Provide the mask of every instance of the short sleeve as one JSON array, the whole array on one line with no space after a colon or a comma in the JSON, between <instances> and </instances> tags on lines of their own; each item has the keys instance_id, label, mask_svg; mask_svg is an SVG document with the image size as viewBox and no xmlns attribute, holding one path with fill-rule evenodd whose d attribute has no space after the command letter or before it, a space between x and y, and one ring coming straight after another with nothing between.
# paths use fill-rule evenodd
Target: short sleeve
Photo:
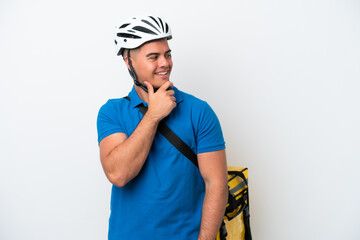
<instances>
[{"instance_id":1,"label":"short sleeve","mask_svg":"<svg viewBox=\"0 0 360 240\"><path fill-rule=\"evenodd\" d=\"M204 101L203 104L199 110L199 116L198 114L199 119L198 124L196 137L197 145L197 153L201 153L221 150L225 149L225 143L220 123L215 113L209 105Z\"/></svg>"},{"instance_id":2,"label":"short sleeve","mask_svg":"<svg viewBox=\"0 0 360 240\"><path fill-rule=\"evenodd\" d=\"M101 107L98 114L97 121L98 142L99 143L104 138L114 133L122 132L124 133L125 132L118 119L115 107L109 100L108 102Z\"/></svg>"}]
</instances>

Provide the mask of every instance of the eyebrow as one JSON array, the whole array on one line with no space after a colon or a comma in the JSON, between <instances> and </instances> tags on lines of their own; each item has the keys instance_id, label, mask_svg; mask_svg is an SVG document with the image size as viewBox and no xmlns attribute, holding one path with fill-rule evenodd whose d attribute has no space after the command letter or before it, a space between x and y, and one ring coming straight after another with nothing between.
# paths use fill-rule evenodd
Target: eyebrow
<instances>
[{"instance_id":1,"label":"eyebrow","mask_svg":"<svg viewBox=\"0 0 360 240\"><path fill-rule=\"evenodd\" d=\"M160 55L160 53L149 53L145 56L148 57L152 55ZM165 54L167 54L171 52L171 49L170 49L166 51Z\"/></svg>"}]
</instances>

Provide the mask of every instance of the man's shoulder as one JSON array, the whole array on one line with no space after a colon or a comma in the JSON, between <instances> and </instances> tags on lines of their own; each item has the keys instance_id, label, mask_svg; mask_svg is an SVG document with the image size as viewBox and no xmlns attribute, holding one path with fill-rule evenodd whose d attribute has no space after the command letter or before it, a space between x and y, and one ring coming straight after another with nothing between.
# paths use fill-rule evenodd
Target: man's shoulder
<instances>
[{"instance_id":1,"label":"man's shoulder","mask_svg":"<svg viewBox=\"0 0 360 240\"><path fill-rule=\"evenodd\" d=\"M120 105L125 103L129 103L129 100L128 100L124 97L120 98L114 98L108 99L104 105Z\"/></svg>"},{"instance_id":2,"label":"man's shoulder","mask_svg":"<svg viewBox=\"0 0 360 240\"><path fill-rule=\"evenodd\" d=\"M129 101L123 97L124 98L115 98L109 99L104 103L100 109L100 112L108 112L119 111L122 107L123 109L124 105L129 105Z\"/></svg>"},{"instance_id":3,"label":"man's shoulder","mask_svg":"<svg viewBox=\"0 0 360 240\"><path fill-rule=\"evenodd\" d=\"M179 90L178 90L181 95L181 96L185 103L193 105L195 104L196 106L207 105L206 101L203 100L197 97L192 94Z\"/></svg>"},{"instance_id":4,"label":"man's shoulder","mask_svg":"<svg viewBox=\"0 0 360 240\"><path fill-rule=\"evenodd\" d=\"M184 108L182 109L186 109L191 112L191 116L195 119L201 119L203 118L208 119L213 118L217 118L216 114L208 102L193 95L185 92L181 92L184 104Z\"/></svg>"}]
</instances>

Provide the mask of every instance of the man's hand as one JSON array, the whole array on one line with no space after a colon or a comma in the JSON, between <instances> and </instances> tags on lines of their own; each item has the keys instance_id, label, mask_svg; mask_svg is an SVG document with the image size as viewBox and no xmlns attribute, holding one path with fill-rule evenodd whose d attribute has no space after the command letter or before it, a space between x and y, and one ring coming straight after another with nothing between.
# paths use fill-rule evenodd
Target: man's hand
<instances>
[{"instance_id":1,"label":"man's hand","mask_svg":"<svg viewBox=\"0 0 360 240\"><path fill-rule=\"evenodd\" d=\"M169 81L165 83L158 89L156 93L154 93L154 89L150 82L145 81L144 84L147 86L148 90L148 109L147 114L146 112L147 117L151 118L156 121L160 121L171 113L171 112L176 106L176 100L174 96L175 93L174 90L168 90L168 89L173 87L173 84Z\"/></svg>"}]
</instances>

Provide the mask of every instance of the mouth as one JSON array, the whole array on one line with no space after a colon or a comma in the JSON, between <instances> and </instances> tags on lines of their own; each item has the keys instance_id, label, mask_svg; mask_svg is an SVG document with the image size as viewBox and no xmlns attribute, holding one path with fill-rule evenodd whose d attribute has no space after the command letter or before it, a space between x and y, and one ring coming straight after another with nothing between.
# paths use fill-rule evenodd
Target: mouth
<instances>
[{"instance_id":1,"label":"mouth","mask_svg":"<svg viewBox=\"0 0 360 240\"><path fill-rule=\"evenodd\" d=\"M163 71L155 72L155 76L159 79L164 80L168 80L168 79L170 75L170 71L169 70L167 71Z\"/></svg>"},{"instance_id":2,"label":"mouth","mask_svg":"<svg viewBox=\"0 0 360 240\"><path fill-rule=\"evenodd\" d=\"M168 74L168 71L164 71L162 72L158 72L154 74L157 75L164 76Z\"/></svg>"}]
</instances>

